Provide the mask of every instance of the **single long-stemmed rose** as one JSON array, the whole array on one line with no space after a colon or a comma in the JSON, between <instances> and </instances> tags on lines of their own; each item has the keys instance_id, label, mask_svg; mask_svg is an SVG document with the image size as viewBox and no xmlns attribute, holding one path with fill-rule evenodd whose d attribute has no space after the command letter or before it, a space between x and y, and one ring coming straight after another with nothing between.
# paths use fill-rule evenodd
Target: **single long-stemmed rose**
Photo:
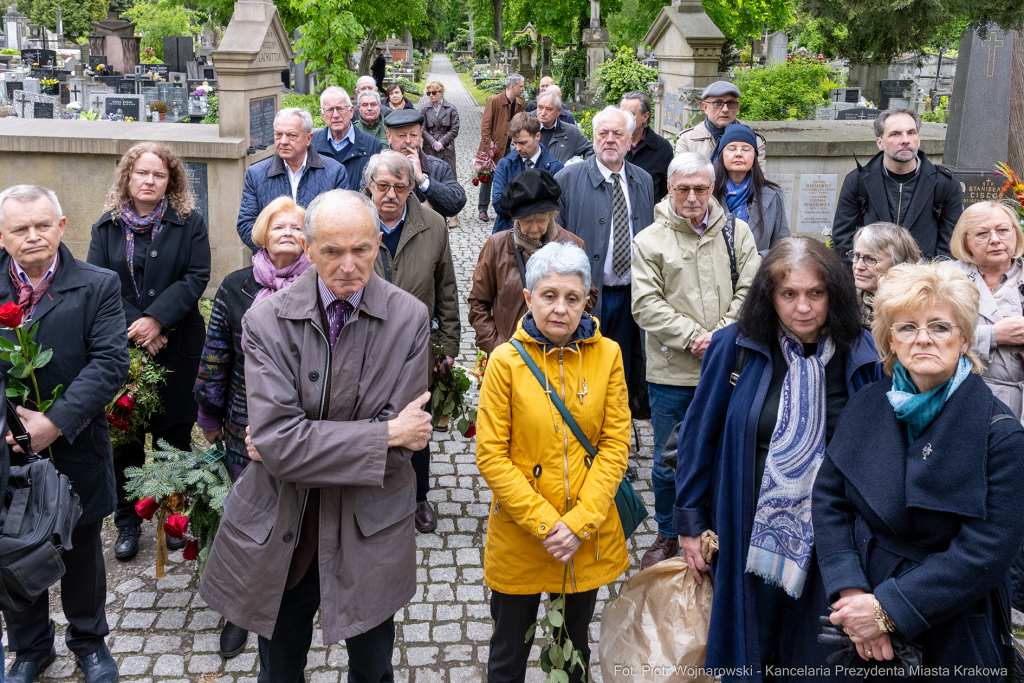
<instances>
[{"instance_id":1,"label":"single long-stemmed rose","mask_svg":"<svg viewBox=\"0 0 1024 683\"><path fill-rule=\"evenodd\" d=\"M61 383L52 390L50 399L42 399L35 371L49 363L53 355L53 349L42 349L33 339L38 329L38 323L29 327L22 308L13 302L9 302L0 307L0 325L8 329L14 329L18 344L0 336L0 359L11 363L12 367L9 373L6 397L19 397L24 405L32 401L39 413L45 413L63 393L64 388ZM49 458L53 460L52 448L47 447ZM31 380L31 389L24 381L27 378ZM34 402L29 396L34 392Z\"/></svg>"}]
</instances>

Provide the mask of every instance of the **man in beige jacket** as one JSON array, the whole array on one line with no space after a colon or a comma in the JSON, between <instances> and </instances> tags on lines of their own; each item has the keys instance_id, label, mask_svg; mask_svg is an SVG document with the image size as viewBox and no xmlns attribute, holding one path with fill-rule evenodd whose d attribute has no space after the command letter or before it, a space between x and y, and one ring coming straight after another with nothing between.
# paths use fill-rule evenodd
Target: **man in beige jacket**
<instances>
[{"instance_id":1,"label":"man in beige jacket","mask_svg":"<svg viewBox=\"0 0 1024 683\"><path fill-rule=\"evenodd\" d=\"M633 318L646 335L647 379L654 437L654 464L652 476L658 537L642 558L641 570L677 554L678 542L672 514L675 497L675 474L660 458L671 428L683 420L699 380L702 357L714 332L734 322L759 265L756 240L745 222L729 217L712 195L715 177L711 161L702 154L685 153L676 157L668 167L668 196L655 207L655 222L634 238L631 293ZM729 245L731 240L735 261L735 282Z\"/></svg>"},{"instance_id":2,"label":"man in beige jacket","mask_svg":"<svg viewBox=\"0 0 1024 683\"><path fill-rule=\"evenodd\" d=\"M737 121L741 92L736 85L727 81L716 81L703 90L701 107L706 117L700 124L682 131L676 139L675 148L675 155L689 152L702 154L710 159L728 125ZM757 133L758 145L757 159L763 173L767 173L766 166L766 142L763 136Z\"/></svg>"}]
</instances>

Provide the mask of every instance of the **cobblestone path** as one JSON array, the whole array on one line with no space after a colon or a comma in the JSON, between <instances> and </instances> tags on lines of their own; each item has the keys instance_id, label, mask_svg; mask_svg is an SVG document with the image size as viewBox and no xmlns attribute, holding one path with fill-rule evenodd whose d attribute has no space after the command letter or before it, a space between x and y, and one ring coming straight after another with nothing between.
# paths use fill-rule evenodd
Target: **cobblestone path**
<instances>
[{"instance_id":1,"label":"cobblestone path","mask_svg":"<svg viewBox=\"0 0 1024 683\"><path fill-rule=\"evenodd\" d=\"M396 682L407 683L472 683L484 681L492 626L482 568L485 529L491 495L476 467L474 442L453 433L434 435L430 500L435 504L439 519L437 533L417 535L418 589L410 604L396 615L397 639L394 655ZM104 531L108 580L107 611L110 633L108 644L120 667L120 681L255 683L258 668L255 634L251 634L246 651L229 661L219 656L219 633L224 621L199 598L190 563L182 561L181 552L172 553L166 579L156 580L154 523L143 524L140 554L128 564L115 560L112 549L116 533L110 518ZM447 57L435 54L429 79L443 82L447 98L460 112L461 129L457 144L459 179L466 184L468 202L451 234L460 296L463 327L460 363L470 366L475 358L474 333L468 324L466 299L479 252L493 225L477 221L477 189L470 184L472 159L478 145L482 110L463 86ZM347 656L344 644L325 644L317 627L308 661L306 678L313 683L338 683L346 678ZM51 614L57 625L57 661L42 674L41 681L84 681L64 642L65 619L60 607L59 588L51 590ZM639 474L635 486L653 512L653 495L650 484L652 432L647 422L638 424L641 442L639 458L630 459ZM601 609L617 588L617 583L600 590L597 611L591 630L593 653L590 681L602 683L596 655ZM638 570L640 554L654 540L655 526L651 518L630 539L631 574ZM536 662L540 649L535 645L527 682L540 683L545 679ZM260 583L259 568L253 568L252 583ZM14 653L7 653L9 667Z\"/></svg>"}]
</instances>

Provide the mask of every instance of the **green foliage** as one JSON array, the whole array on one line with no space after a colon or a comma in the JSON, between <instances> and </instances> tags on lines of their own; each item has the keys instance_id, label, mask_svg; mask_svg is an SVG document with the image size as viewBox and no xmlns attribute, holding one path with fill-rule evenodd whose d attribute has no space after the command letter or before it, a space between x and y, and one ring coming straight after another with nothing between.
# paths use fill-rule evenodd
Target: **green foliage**
<instances>
[{"instance_id":1,"label":"green foliage","mask_svg":"<svg viewBox=\"0 0 1024 683\"><path fill-rule=\"evenodd\" d=\"M219 108L218 97L214 96L207 96L208 112L206 116L199 122L203 124L219 124Z\"/></svg>"},{"instance_id":2,"label":"green foliage","mask_svg":"<svg viewBox=\"0 0 1024 683\"><path fill-rule=\"evenodd\" d=\"M593 141L593 117L601 110L596 108L591 108L578 111L576 111L574 115L578 123L579 129L589 140Z\"/></svg>"},{"instance_id":3,"label":"green foliage","mask_svg":"<svg viewBox=\"0 0 1024 683\"><path fill-rule=\"evenodd\" d=\"M0 51L0 55L19 55L20 51L16 49L10 48L5 48Z\"/></svg>"},{"instance_id":4,"label":"green foliage","mask_svg":"<svg viewBox=\"0 0 1024 683\"><path fill-rule=\"evenodd\" d=\"M311 114L314 129L322 128L326 125L320 113L320 107L319 96L315 94L302 95L296 94L282 94L282 108L298 107L306 110Z\"/></svg>"},{"instance_id":5,"label":"green foliage","mask_svg":"<svg viewBox=\"0 0 1024 683\"><path fill-rule=\"evenodd\" d=\"M724 35L729 44L738 46L748 43L750 39L763 35L764 30L773 30L783 28L792 21L792 13L791 0L703 0L703 5L707 14Z\"/></svg>"},{"instance_id":6,"label":"green foliage","mask_svg":"<svg viewBox=\"0 0 1024 683\"><path fill-rule=\"evenodd\" d=\"M942 96L939 103L939 106L927 111L923 112L921 116L923 122L948 123L949 111L948 105L949 101L949 96Z\"/></svg>"},{"instance_id":7,"label":"green foliage","mask_svg":"<svg viewBox=\"0 0 1024 683\"><path fill-rule=\"evenodd\" d=\"M648 82L654 82L658 80L658 73L656 69L640 64L633 52L628 46L623 46L617 53L613 60L607 61L598 68L595 75L596 91L597 99L608 104L618 104L623 94L630 91L636 91L647 92Z\"/></svg>"},{"instance_id":8,"label":"green foliage","mask_svg":"<svg viewBox=\"0 0 1024 683\"><path fill-rule=\"evenodd\" d=\"M469 423L476 420L477 410L468 403L468 394L472 381L464 368L456 364L451 368L450 372L435 372L430 388L431 396L429 407L435 425L455 422L460 432L464 434L469 427ZM441 347L433 345L436 360L445 359L445 354Z\"/></svg>"},{"instance_id":9,"label":"green foliage","mask_svg":"<svg viewBox=\"0 0 1024 683\"><path fill-rule=\"evenodd\" d=\"M422 88L406 78L402 77L394 80L394 82L402 85L405 90L406 95L411 95L422 96L423 92Z\"/></svg>"},{"instance_id":10,"label":"green foliage","mask_svg":"<svg viewBox=\"0 0 1024 683\"><path fill-rule=\"evenodd\" d=\"M504 0L504 25L518 31L530 21L539 35L549 35L556 44L564 44L578 40L580 28L589 27L590 0L546 0L540 3L533 0ZM607 17L621 10L623 0L601 0L601 17ZM490 5L490 0L484 0L483 4ZM478 15L474 7L474 18Z\"/></svg>"},{"instance_id":11,"label":"green foliage","mask_svg":"<svg viewBox=\"0 0 1024 683\"><path fill-rule=\"evenodd\" d=\"M511 42L511 47L515 49L524 48L535 49L536 43L529 31L515 35Z\"/></svg>"},{"instance_id":12,"label":"green foliage","mask_svg":"<svg viewBox=\"0 0 1024 683\"><path fill-rule=\"evenodd\" d=\"M556 54L551 60L552 76L561 89L563 100L570 101L575 101L575 78L586 78L586 48L580 42L569 46L566 50Z\"/></svg>"},{"instance_id":13,"label":"green foliage","mask_svg":"<svg viewBox=\"0 0 1024 683\"><path fill-rule=\"evenodd\" d=\"M505 90L505 83L504 79L490 79L482 81L477 87L480 90L493 95Z\"/></svg>"},{"instance_id":14,"label":"green foliage","mask_svg":"<svg viewBox=\"0 0 1024 683\"><path fill-rule=\"evenodd\" d=\"M55 11L59 5L62 12L62 20L64 31L67 36L83 36L92 31L91 21L99 21L106 18L108 6L106 0L78 0L72 3L65 0L19 0L18 5L18 10L26 14L31 22L47 27L52 31L56 29Z\"/></svg>"},{"instance_id":15,"label":"green foliage","mask_svg":"<svg viewBox=\"0 0 1024 683\"><path fill-rule=\"evenodd\" d=\"M202 31L201 25L207 20L205 13L192 10L178 4L173 0L141 0L125 13L125 18L137 23L136 31L142 35L141 46L151 48L161 63L163 58L163 37L168 36L199 36Z\"/></svg>"},{"instance_id":16,"label":"green foliage","mask_svg":"<svg viewBox=\"0 0 1024 683\"><path fill-rule=\"evenodd\" d=\"M817 107L826 105L827 100L822 94L823 84L830 80L840 83L845 82L842 74L833 70L826 64L810 59L795 59L790 62L771 66L740 69L735 72L734 82L744 95L741 99L739 118L752 121L800 120L812 117Z\"/></svg>"},{"instance_id":17,"label":"green foliage","mask_svg":"<svg viewBox=\"0 0 1024 683\"><path fill-rule=\"evenodd\" d=\"M644 46L644 37L663 7L670 4L670 0L623 0L621 9L618 13L607 15L604 22L609 31L611 45L628 46L634 50Z\"/></svg>"},{"instance_id":18,"label":"green foliage","mask_svg":"<svg viewBox=\"0 0 1024 683\"><path fill-rule=\"evenodd\" d=\"M153 361L152 355L142 348L132 344L129 348L130 363L129 369L124 385L106 408L111 437L112 446L116 448L123 445L136 442L145 434L152 415L160 411L163 403L158 389L165 384L167 375L170 371L165 367ZM134 407L127 411L117 406L117 401L128 394L134 403ZM164 108L166 113L166 103L156 102Z\"/></svg>"}]
</instances>

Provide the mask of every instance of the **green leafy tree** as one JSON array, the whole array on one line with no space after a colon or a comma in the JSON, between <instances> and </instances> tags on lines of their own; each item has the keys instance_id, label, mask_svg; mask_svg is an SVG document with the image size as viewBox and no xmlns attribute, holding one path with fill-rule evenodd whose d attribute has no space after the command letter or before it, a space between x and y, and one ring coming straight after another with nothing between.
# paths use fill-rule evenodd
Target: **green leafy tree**
<instances>
[{"instance_id":1,"label":"green leafy tree","mask_svg":"<svg viewBox=\"0 0 1024 683\"><path fill-rule=\"evenodd\" d=\"M84 36L92 31L91 22L106 19L108 6L106 0L21 0L18 4L19 11L25 13L33 23L46 27L52 31L56 31L56 8L61 7L63 28L65 36Z\"/></svg>"},{"instance_id":2,"label":"green leafy tree","mask_svg":"<svg viewBox=\"0 0 1024 683\"><path fill-rule=\"evenodd\" d=\"M813 115L817 107L827 104L822 90L829 85L839 86L844 80L842 74L829 66L814 59L794 59L793 61L764 68L741 69L735 74L734 83L745 94L740 101L739 117L744 120L761 121L806 119Z\"/></svg>"},{"instance_id":3,"label":"green leafy tree","mask_svg":"<svg viewBox=\"0 0 1024 683\"><path fill-rule=\"evenodd\" d=\"M124 18L137 23L136 31L142 36L141 44L143 48L152 48L158 58L163 59L163 37L168 36L198 36L202 33L201 25L207 18L205 13L189 9L171 0L141 0L124 13Z\"/></svg>"},{"instance_id":4,"label":"green leafy tree","mask_svg":"<svg viewBox=\"0 0 1024 683\"><path fill-rule=\"evenodd\" d=\"M648 83L657 81L658 77L657 69L640 64L633 51L628 46L624 46L616 54L615 58L602 64L595 73L596 97L607 104L618 104L623 94L632 91L646 92Z\"/></svg>"}]
</instances>

